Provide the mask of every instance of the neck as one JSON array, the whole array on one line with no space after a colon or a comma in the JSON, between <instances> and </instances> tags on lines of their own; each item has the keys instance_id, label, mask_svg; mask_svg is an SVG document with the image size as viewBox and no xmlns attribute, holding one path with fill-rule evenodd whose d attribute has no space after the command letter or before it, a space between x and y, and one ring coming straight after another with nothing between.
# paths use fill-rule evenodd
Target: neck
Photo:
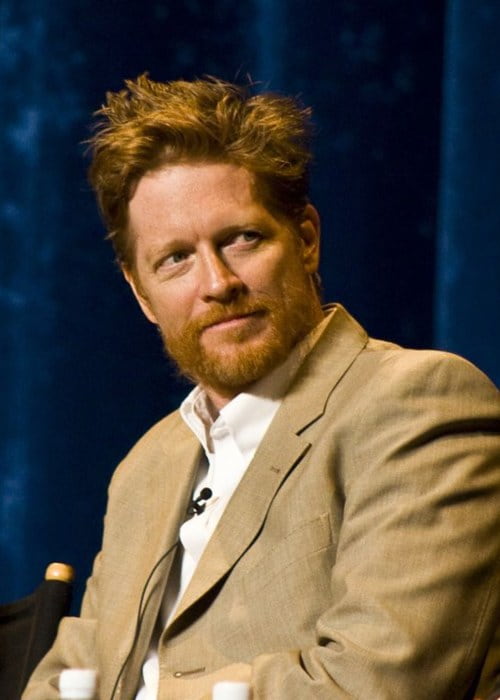
<instances>
[{"instance_id":1,"label":"neck","mask_svg":"<svg viewBox=\"0 0 500 700\"><path fill-rule=\"evenodd\" d=\"M228 393L222 393L208 387L203 387L207 396L207 408L212 419L215 420L219 414L221 409L229 403L234 398L243 391L243 389Z\"/></svg>"}]
</instances>

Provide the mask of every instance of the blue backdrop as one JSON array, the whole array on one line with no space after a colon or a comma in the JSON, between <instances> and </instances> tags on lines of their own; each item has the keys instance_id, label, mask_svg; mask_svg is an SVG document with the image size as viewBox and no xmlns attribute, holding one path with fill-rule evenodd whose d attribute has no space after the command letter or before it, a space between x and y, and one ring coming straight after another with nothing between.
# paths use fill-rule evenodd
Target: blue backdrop
<instances>
[{"instance_id":1,"label":"blue backdrop","mask_svg":"<svg viewBox=\"0 0 500 700\"><path fill-rule=\"evenodd\" d=\"M231 80L248 74L271 89L297 94L314 107L317 149L312 196L323 218L323 275L326 299L343 301L373 335L416 347L440 347L464 354L500 382L500 226L499 165L500 123L500 8L496 0L381 0L375 4L352 0L213 0L155 1L148 4L108 0L24 1L0 0L0 389L0 600L24 595L36 584L49 560L67 560L76 566L79 580L78 599L100 540L107 482L118 461L149 424L177 406L186 391L164 359L156 333L142 317L114 266L86 179L83 140L88 137L91 112L100 106L106 90L120 89L123 79L148 70L157 81L212 74Z\"/></svg>"}]
</instances>

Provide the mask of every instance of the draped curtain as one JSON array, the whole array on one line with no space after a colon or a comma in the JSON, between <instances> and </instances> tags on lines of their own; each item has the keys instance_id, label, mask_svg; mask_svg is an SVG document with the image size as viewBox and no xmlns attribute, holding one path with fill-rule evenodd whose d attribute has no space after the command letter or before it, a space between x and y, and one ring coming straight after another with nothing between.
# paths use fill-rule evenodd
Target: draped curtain
<instances>
[{"instance_id":1,"label":"draped curtain","mask_svg":"<svg viewBox=\"0 0 500 700\"><path fill-rule=\"evenodd\" d=\"M499 172L500 136L500 4L494 0L450 0L446 21L441 152L442 156L438 213L434 345L465 355L493 378L500 386L500 176Z\"/></svg>"}]
</instances>

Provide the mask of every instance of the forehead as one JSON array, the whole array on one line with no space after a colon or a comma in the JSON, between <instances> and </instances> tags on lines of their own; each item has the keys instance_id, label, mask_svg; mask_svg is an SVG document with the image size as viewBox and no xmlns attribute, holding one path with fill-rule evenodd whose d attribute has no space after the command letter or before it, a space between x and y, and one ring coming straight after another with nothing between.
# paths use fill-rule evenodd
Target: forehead
<instances>
[{"instance_id":1,"label":"forehead","mask_svg":"<svg viewBox=\"0 0 500 700\"><path fill-rule=\"evenodd\" d=\"M132 221L137 215L141 215L152 209L168 211L183 208L190 203L199 207L198 215L210 209L233 205L237 207L251 206L257 204L255 189L255 178L246 168L226 163L211 163L193 164L187 163L169 166L147 173L139 180L129 204L129 211Z\"/></svg>"}]
</instances>

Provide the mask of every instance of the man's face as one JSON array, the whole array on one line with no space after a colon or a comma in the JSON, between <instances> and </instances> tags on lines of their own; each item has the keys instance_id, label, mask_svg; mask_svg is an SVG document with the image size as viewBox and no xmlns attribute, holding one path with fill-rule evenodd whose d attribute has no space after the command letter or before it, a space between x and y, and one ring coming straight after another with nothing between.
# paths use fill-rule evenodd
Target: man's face
<instances>
[{"instance_id":1,"label":"man's face","mask_svg":"<svg viewBox=\"0 0 500 700\"><path fill-rule=\"evenodd\" d=\"M285 360L291 349L322 317L320 305L311 277L318 265L319 225L317 214L312 206L306 207L304 221L295 227L277 219L254 197L251 173L233 164L212 164L179 164L148 173L140 179L129 205L130 235L135 236L135 270L125 273L146 316L160 328L168 354L175 360L182 372L202 385L217 408Z\"/></svg>"}]
</instances>

